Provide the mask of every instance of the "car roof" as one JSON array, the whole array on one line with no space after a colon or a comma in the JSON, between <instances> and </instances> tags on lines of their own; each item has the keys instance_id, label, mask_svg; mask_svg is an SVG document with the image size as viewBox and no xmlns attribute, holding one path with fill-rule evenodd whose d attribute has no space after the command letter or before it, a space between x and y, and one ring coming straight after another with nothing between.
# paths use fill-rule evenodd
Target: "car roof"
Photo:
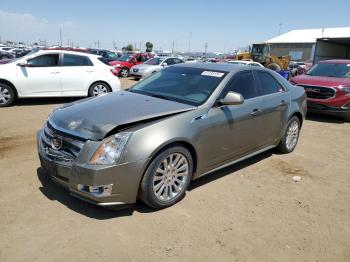
<instances>
[{"instance_id":1,"label":"car roof","mask_svg":"<svg viewBox=\"0 0 350 262\"><path fill-rule=\"evenodd\" d=\"M95 58L100 57L100 55L99 55L88 53L76 51L59 50L52 49L54 50L40 50L36 53L34 54L53 53L62 53L67 54L78 55L87 56Z\"/></svg>"},{"instance_id":2,"label":"car roof","mask_svg":"<svg viewBox=\"0 0 350 262\"><path fill-rule=\"evenodd\" d=\"M326 63L341 64L350 64L350 60L348 59L349 60L343 59L334 59L332 60L324 60L317 62L320 63Z\"/></svg>"},{"instance_id":3,"label":"car roof","mask_svg":"<svg viewBox=\"0 0 350 262\"><path fill-rule=\"evenodd\" d=\"M178 67L196 68L206 70L213 70L230 72L233 71L237 71L247 69L247 67L241 67L243 66L237 64L223 63L182 63L184 64L180 64L172 65ZM258 70L261 68L255 67L249 67L250 70L255 69L253 70Z\"/></svg>"}]
</instances>

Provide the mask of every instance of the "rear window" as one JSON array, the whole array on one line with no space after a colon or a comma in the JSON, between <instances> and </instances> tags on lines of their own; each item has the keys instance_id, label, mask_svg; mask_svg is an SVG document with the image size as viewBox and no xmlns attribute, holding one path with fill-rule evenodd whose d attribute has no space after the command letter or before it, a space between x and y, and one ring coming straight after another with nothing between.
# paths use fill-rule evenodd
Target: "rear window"
<instances>
[{"instance_id":1,"label":"rear window","mask_svg":"<svg viewBox=\"0 0 350 262\"><path fill-rule=\"evenodd\" d=\"M108 61L104 58L102 57L100 57L97 59L106 65L110 66L108 65L110 65Z\"/></svg>"},{"instance_id":2,"label":"rear window","mask_svg":"<svg viewBox=\"0 0 350 262\"><path fill-rule=\"evenodd\" d=\"M92 62L91 61L88 57L84 56L67 54L64 54L63 60L62 62L62 66L93 66Z\"/></svg>"}]
</instances>

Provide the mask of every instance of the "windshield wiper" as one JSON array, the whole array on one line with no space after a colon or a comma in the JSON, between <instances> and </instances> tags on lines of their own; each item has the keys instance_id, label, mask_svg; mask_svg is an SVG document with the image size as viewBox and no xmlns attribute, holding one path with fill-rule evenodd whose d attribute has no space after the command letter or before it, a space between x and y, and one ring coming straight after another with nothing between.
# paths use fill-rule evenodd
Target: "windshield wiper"
<instances>
[{"instance_id":1,"label":"windshield wiper","mask_svg":"<svg viewBox=\"0 0 350 262\"><path fill-rule=\"evenodd\" d=\"M148 93L150 94L146 94L152 97L161 98L159 99L172 100L168 97L160 94L158 94Z\"/></svg>"}]
</instances>

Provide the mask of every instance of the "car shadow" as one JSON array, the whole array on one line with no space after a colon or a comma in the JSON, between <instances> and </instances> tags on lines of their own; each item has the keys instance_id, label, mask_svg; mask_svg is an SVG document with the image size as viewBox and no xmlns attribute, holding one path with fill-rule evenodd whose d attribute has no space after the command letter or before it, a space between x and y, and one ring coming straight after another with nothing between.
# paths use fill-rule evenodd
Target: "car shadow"
<instances>
[{"instance_id":1,"label":"car shadow","mask_svg":"<svg viewBox=\"0 0 350 262\"><path fill-rule=\"evenodd\" d=\"M139 201L134 205L125 206L121 209L118 207L109 209L93 205L78 199L71 196L67 190L56 184L51 180L49 176L43 168L39 167L37 170L37 175L41 185L39 188L42 194L52 201L57 201L59 202L68 208L87 217L99 220L103 220L127 216L131 216L135 210L136 211L142 213L149 213L157 211L157 210L150 208L140 201Z\"/></svg>"},{"instance_id":2,"label":"car shadow","mask_svg":"<svg viewBox=\"0 0 350 262\"><path fill-rule=\"evenodd\" d=\"M87 217L99 220L103 220L128 216L132 216L135 211L142 213L151 213L159 211L150 207L138 200L134 205L125 206L123 210L118 207L109 209L93 205L73 197L64 189L52 181L49 176L43 168L39 167L37 170L37 175L41 185L39 188L43 195L52 201L57 201L72 210ZM273 149L241 162L216 171L192 181L189 187L188 191L191 191L201 186L223 177L229 175L246 167L261 161L273 155Z\"/></svg>"},{"instance_id":3,"label":"car shadow","mask_svg":"<svg viewBox=\"0 0 350 262\"><path fill-rule=\"evenodd\" d=\"M307 113L306 120L318 122L329 123L339 124L343 124L347 122L340 117L327 115L322 114L312 113L308 112L310 113Z\"/></svg>"},{"instance_id":4,"label":"car shadow","mask_svg":"<svg viewBox=\"0 0 350 262\"><path fill-rule=\"evenodd\" d=\"M15 102L14 106L30 106L43 105L60 104L64 104L80 100L80 99L84 99L84 97L61 97L59 98L31 98L19 99Z\"/></svg>"},{"instance_id":5,"label":"car shadow","mask_svg":"<svg viewBox=\"0 0 350 262\"><path fill-rule=\"evenodd\" d=\"M236 172L249 166L259 162L271 156L275 153L273 149L267 151L250 158L247 159L241 162L236 163L221 169L208 174L193 181L191 183L188 190L191 191L197 188L213 181L221 178Z\"/></svg>"}]
</instances>

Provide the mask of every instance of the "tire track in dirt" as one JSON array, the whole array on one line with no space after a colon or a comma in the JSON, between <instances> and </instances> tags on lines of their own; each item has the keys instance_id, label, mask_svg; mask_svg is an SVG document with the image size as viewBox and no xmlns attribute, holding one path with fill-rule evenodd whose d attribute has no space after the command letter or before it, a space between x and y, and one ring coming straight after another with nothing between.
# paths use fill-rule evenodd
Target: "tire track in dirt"
<instances>
[{"instance_id":1,"label":"tire track in dirt","mask_svg":"<svg viewBox=\"0 0 350 262\"><path fill-rule=\"evenodd\" d=\"M26 145L33 144L35 145L36 141L36 137L34 133L33 135L19 136L8 136L0 137L0 159L4 158L4 157L6 153L7 152L16 148L20 146Z\"/></svg>"}]
</instances>

